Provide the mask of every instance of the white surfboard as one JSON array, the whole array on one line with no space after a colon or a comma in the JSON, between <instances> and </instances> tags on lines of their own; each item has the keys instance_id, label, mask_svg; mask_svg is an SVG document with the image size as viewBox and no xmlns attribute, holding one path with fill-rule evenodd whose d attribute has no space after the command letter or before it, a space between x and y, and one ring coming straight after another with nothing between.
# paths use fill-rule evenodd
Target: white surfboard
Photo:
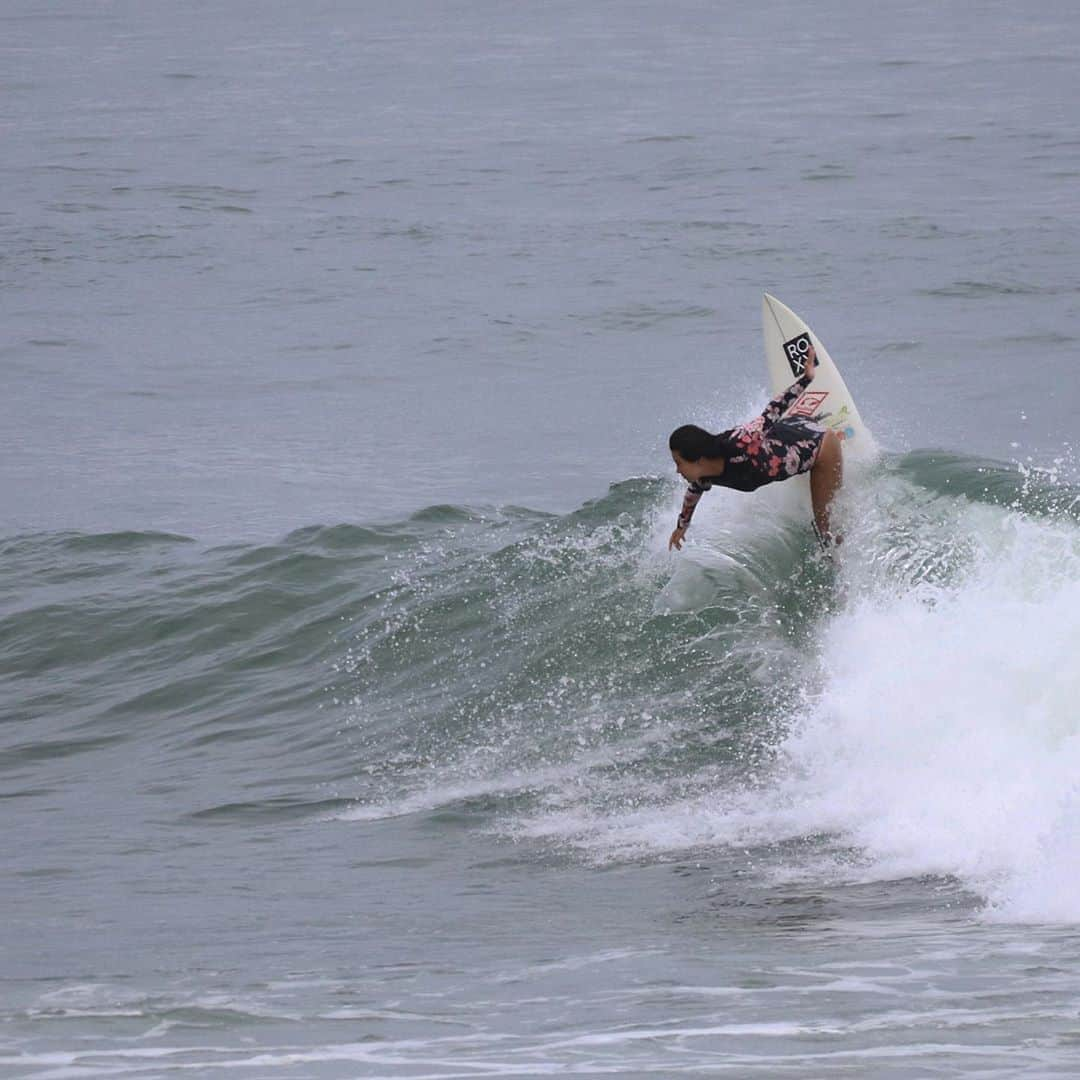
<instances>
[{"instance_id":1,"label":"white surfboard","mask_svg":"<svg viewBox=\"0 0 1080 1080\"><path fill-rule=\"evenodd\" d=\"M803 372L803 359L810 342L814 344L818 366L813 382L784 415L807 417L835 431L842 439L845 460L870 458L876 453L876 445L828 351L804 320L774 297L766 293L763 300L763 328L765 352L771 395L776 395L792 384Z\"/></svg>"}]
</instances>

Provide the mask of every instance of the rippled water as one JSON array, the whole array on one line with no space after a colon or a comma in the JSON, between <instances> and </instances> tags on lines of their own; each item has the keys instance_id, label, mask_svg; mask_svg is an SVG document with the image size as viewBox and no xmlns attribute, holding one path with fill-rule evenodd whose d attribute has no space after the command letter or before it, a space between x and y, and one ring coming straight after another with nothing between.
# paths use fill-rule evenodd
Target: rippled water
<instances>
[{"instance_id":1,"label":"rippled water","mask_svg":"<svg viewBox=\"0 0 1080 1080\"><path fill-rule=\"evenodd\" d=\"M780 0L747 10L706 3L505 5L37 4L20 0L0 13L3 154L0 529L0 779L5 872L0 925L0 1072L20 1076L169 1075L459 1077L567 1074L945 1077L1071 1076L1077 1056L1078 679L1073 658L1080 566L1074 429L1077 296L1075 84L1077 13L1065 3L861 9L839 0L809 10ZM665 549L680 497L665 451L666 432L687 419L721 428L761 408L760 295L767 288L803 313L830 347L886 453L845 489L841 559L821 562L794 486L706 496L683 554Z\"/></svg>"},{"instance_id":2,"label":"rippled water","mask_svg":"<svg viewBox=\"0 0 1080 1080\"><path fill-rule=\"evenodd\" d=\"M778 1L745 9L705 3L469 4L179 4L164 12L127 2L40 5L19 0L2 12L5 215L3 219L4 516L13 528L159 529L222 539L272 539L314 522L388 521L431 503L513 503L565 512L622 478L663 466L665 433L688 418L735 417L762 392L759 300L766 288L810 319L890 446L965 448L998 458L1055 456L1071 431L1077 288L1075 198L1080 148L1069 112L1076 91L1073 5L952 4L929 20L922 5L896 3L873 15L836 0L807 22L801 5Z\"/></svg>"}]
</instances>

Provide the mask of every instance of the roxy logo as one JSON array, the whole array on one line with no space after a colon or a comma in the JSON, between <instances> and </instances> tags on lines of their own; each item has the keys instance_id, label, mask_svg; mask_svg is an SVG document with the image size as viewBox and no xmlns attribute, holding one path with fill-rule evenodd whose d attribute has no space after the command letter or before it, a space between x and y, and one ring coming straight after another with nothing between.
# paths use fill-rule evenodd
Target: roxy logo
<instances>
[{"instance_id":1,"label":"roxy logo","mask_svg":"<svg viewBox=\"0 0 1080 1080\"><path fill-rule=\"evenodd\" d=\"M809 333L805 332L784 343L782 347L786 358L792 371L797 378L804 374L806 356L811 344Z\"/></svg>"}]
</instances>

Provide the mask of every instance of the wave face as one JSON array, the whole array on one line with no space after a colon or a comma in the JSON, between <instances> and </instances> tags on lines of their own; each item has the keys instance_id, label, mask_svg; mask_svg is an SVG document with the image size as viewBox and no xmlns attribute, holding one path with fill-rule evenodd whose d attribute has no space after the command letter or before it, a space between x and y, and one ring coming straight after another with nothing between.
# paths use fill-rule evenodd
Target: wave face
<instances>
[{"instance_id":1,"label":"wave face","mask_svg":"<svg viewBox=\"0 0 1080 1080\"><path fill-rule=\"evenodd\" d=\"M1075 922L1080 916L1080 713L1080 676L1070 650L1080 631L1080 490L1056 477L957 456L923 452L885 460L848 485L840 511L846 541L835 565L817 556L797 485L778 485L752 498L715 490L700 504L689 547L676 557L665 548L681 491L657 478L629 479L567 516L435 506L391 526L309 527L268 546L205 547L186 538L160 534L22 536L0 543L0 653L10 714L5 771L15 799L39 799L108 762L138 761L145 790L166 789L189 821L212 823L245 817L368 820L422 813L431 823L463 823L564 856L603 863L670 858L723 847L761 847L768 879L850 881L944 876L976 896L986 920Z\"/></svg>"}]
</instances>

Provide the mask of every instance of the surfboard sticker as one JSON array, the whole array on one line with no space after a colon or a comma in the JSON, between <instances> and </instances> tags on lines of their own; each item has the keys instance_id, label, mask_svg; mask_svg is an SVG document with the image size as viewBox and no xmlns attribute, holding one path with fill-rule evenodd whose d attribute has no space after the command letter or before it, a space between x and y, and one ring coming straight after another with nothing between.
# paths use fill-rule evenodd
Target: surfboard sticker
<instances>
[{"instance_id":1,"label":"surfboard sticker","mask_svg":"<svg viewBox=\"0 0 1080 1080\"><path fill-rule=\"evenodd\" d=\"M825 415L824 404L829 397L829 393L825 391L806 390L795 402L786 415L793 417L803 417L815 419Z\"/></svg>"},{"instance_id":2,"label":"surfboard sticker","mask_svg":"<svg viewBox=\"0 0 1080 1080\"><path fill-rule=\"evenodd\" d=\"M811 345L810 332L805 332L783 343L784 354L793 373L796 378L800 377L804 372L806 355Z\"/></svg>"}]
</instances>

